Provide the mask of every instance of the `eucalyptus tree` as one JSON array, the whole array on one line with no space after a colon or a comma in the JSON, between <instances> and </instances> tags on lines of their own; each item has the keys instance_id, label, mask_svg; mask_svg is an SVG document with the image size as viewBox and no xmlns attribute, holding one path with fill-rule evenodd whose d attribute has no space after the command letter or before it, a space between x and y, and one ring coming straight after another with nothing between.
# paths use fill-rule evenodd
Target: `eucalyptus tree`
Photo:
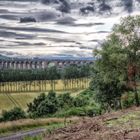
<instances>
[{"instance_id":1,"label":"eucalyptus tree","mask_svg":"<svg viewBox=\"0 0 140 140\"><path fill-rule=\"evenodd\" d=\"M94 55L97 59L93 67L92 81L90 84L90 88L94 90L96 90L96 96L99 101L103 103L106 103L108 107L116 106L117 103L121 101L121 96L124 92L125 91L129 90L133 90L135 94L135 99L137 107L139 105L139 101L137 89L136 79L138 75L139 75L138 70L140 67L140 38L139 34L140 26L140 16L130 17L131 16L122 19L120 24L114 26L112 33L105 42L101 45L99 49L94 50ZM131 83L132 86L130 87L128 83Z\"/></svg>"},{"instance_id":2,"label":"eucalyptus tree","mask_svg":"<svg viewBox=\"0 0 140 140\"><path fill-rule=\"evenodd\" d=\"M117 36L118 36L120 41L122 44L122 46L125 50L125 54L127 57L127 61L126 59L127 64L127 66L126 64L127 70L128 80L132 86L133 89L135 93L135 101L137 106L139 106L139 99L137 89L137 79L139 75L140 63L140 16L136 16L134 17L130 16L128 17L127 17L122 20L120 25L116 25L113 30Z\"/></svg>"},{"instance_id":3,"label":"eucalyptus tree","mask_svg":"<svg viewBox=\"0 0 140 140\"><path fill-rule=\"evenodd\" d=\"M126 56L124 56L124 50L121 49L121 44L119 41L118 37L113 34L113 35L110 36L109 40L108 40L101 45L102 49L94 51L94 55L95 55L97 59L95 63L94 64L92 71L93 71L92 78L92 82L91 80L90 87L91 89L96 91L96 97L97 101L101 103L103 107L108 108L108 109L114 107L115 107L115 103L120 104L121 95L123 91L125 86L125 82L124 79L126 79L126 71L125 67L126 63L125 64L126 58Z\"/></svg>"}]
</instances>

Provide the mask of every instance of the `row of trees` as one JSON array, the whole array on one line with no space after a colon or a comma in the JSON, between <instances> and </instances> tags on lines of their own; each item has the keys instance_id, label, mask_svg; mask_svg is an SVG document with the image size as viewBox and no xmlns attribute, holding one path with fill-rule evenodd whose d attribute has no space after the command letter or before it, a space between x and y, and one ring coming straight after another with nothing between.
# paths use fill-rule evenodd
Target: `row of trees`
<instances>
[{"instance_id":1,"label":"row of trees","mask_svg":"<svg viewBox=\"0 0 140 140\"><path fill-rule=\"evenodd\" d=\"M0 73L0 92L4 93L5 92L9 92L7 93L14 92L21 92L40 91L59 90L66 90L83 89L87 88L89 83L90 70L90 66L88 65L83 65L79 67L75 66L70 66L63 69L59 69L56 67L54 67L54 66L47 69L41 70L1 70Z\"/></svg>"},{"instance_id":2,"label":"row of trees","mask_svg":"<svg viewBox=\"0 0 140 140\"><path fill-rule=\"evenodd\" d=\"M140 77L140 16L137 16L133 17L129 16L121 20L121 22L119 25L115 25L111 34L108 38L100 47L100 48L95 50L94 52L94 56L96 56L97 60L95 63L93 68L92 81L90 84L91 89L96 91L96 99L105 107L112 108L120 108L121 106L121 100L122 94L127 93L125 92L132 91L134 94L135 99L135 103L138 107L140 105L138 92L139 92L138 88L138 84Z\"/></svg>"},{"instance_id":3,"label":"row of trees","mask_svg":"<svg viewBox=\"0 0 140 140\"><path fill-rule=\"evenodd\" d=\"M90 66L88 65L82 65L79 67L75 66L77 65L71 65L73 66L69 66L62 69L58 69L56 66L50 67L46 69L34 70L0 70L0 82L7 82L22 81L26 81L43 80L50 80L67 79L73 79L85 77L89 77L90 75Z\"/></svg>"},{"instance_id":4,"label":"row of trees","mask_svg":"<svg viewBox=\"0 0 140 140\"><path fill-rule=\"evenodd\" d=\"M85 89L89 87L89 83L90 79L88 78L81 78L77 79L73 79L57 80L44 80L30 81L14 82L6 82L0 83L0 93L4 93L19 92L38 92L42 91L43 92L52 90L63 91L63 90L66 91L70 90Z\"/></svg>"}]
</instances>

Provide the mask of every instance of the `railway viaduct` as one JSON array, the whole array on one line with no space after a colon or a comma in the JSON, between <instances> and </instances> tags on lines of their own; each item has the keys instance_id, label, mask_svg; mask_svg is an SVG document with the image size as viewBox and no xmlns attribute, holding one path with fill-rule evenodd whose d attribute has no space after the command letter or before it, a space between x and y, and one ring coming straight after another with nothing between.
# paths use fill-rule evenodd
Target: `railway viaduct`
<instances>
[{"instance_id":1,"label":"railway viaduct","mask_svg":"<svg viewBox=\"0 0 140 140\"><path fill-rule=\"evenodd\" d=\"M54 60L56 59L50 60L31 60L33 59L25 60L18 60L14 59L16 60L0 60L0 69L14 69L25 70L29 69L27 70L34 69L45 69L52 65L54 65L60 68L62 68L66 66L75 65L79 66L81 65L88 64L92 64L93 62L93 60Z\"/></svg>"}]
</instances>

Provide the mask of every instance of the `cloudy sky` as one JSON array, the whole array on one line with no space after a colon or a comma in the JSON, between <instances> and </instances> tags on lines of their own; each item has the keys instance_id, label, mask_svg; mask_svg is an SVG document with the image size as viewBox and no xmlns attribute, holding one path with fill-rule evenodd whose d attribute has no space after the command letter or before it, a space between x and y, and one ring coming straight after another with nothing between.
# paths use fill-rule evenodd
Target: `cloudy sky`
<instances>
[{"instance_id":1,"label":"cloudy sky","mask_svg":"<svg viewBox=\"0 0 140 140\"><path fill-rule=\"evenodd\" d=\"M0 54L12 57L32 57L36 56L41 57L81 57L83 58L92 57L92 53L93 49L99 45L107 36L110 33L111 29L115 23L119 23L120 18L126 16L130 14L133 15L140 14L140 0L129 0L132 2L130 3L121 2L127 0L113 0L110 2L109 0L105 3L97 3L96 0L86 0L86 2L83 0L72 0L67 3L69 9L68 13L61 12L61 8L66 8L67 5L63 5L63 3L46 3L44 4L40 2L24 2L19 0L19 2L8 1L4 0L0 0ZM21 23L20 20L22 18L26 18L30 17L37 22L26 22Z\"/></svg>"}]
</instances>

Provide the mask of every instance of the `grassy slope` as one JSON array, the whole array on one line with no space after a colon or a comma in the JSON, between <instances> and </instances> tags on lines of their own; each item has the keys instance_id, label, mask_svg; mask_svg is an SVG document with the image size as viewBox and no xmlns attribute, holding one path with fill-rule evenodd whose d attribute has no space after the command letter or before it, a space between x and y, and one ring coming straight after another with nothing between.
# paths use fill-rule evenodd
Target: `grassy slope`
<instances>
[{"instance_id":1,"label":"grassy slope","mask_svg":"<svg viewBox=\"0 0 140 140\"><path fill-rule=\"evenodd\" d=\"M118 117L115 119L110 120L106 122L107 126L112 127L114 127L118 129L123 129L123 130L127 129L128 130L140 128L140 108L137 108L136 110L132 108L133 109L127 112L127 113L122 115L119 117Z\"/></svg>"}]
</instances>

